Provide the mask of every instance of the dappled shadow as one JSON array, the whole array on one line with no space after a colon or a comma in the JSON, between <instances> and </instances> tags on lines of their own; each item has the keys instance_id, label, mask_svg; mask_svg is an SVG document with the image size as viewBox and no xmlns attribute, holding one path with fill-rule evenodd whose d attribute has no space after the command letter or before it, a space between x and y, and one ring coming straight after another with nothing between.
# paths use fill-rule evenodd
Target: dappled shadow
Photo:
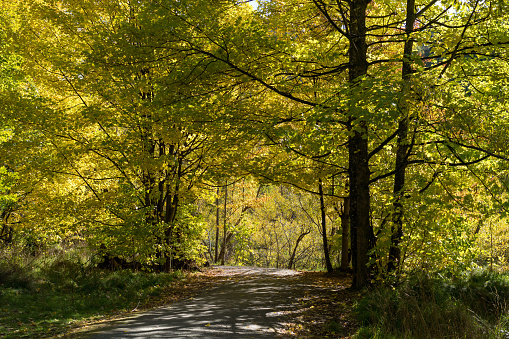
<instances>
[{"instance_id":1,"label":"dappled shadow","mask_svg":"<svg viewBox=\"0 0 509 339\"><path fill-rule=\"evenodd\" d=\"M279 277L300 275L301 273L297 271L290 269L266 268L262 267L244 266L214 266L212 267L221 270L223 275L248 275L254 277L261 277L274 276Z\"/></svg>"},{"instance_id":2,"label":"dappled shadow","mask_svg":"<svg viewBox=\"0 0 509 339\"><path fill-rule=\"evenodd\" d=\"M229 281L220 287L207 291L193 298L179 302L167 307L158 308L134 317L112 322L110 328L93 334L88 337L97 339L106 338L273 338L284 329L285 325L289 318L302 311L302 301L311 293L316 293L317 287L309 284L299 276L297 271L253 268L223 267L223 273L231 276Z\"/></svg>"}]
</instances>

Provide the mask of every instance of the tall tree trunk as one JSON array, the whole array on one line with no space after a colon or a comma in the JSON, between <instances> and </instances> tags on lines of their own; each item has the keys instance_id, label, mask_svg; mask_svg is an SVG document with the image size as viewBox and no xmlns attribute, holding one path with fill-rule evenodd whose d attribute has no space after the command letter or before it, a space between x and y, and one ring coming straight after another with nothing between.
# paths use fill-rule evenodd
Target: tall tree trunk
<instances>
[{"instance_id":1,"label":"tall tree trunk","mask_svg":"<svg viewBox=\"0 0 509 339\"><path fill-rule=\"evenodd\" d=\"M402 70L402 96L399 107L401 118L399 122L398 129L395 171L393 194L394 202L393 202L391 246L389 250L388 271L393 271L401 264L401 254L400 243L403 236L403 217L404 209L403 204L406 169L408 165L408 157L410 146L408 139L408 132L409 100L408 96L411 90L411 79L413 71L412 66L412 58L413 40L410 35L414 30L414 26L416 18L415 11L415 0L407 0L406 28L406 40L404 46L404 50Z\"/></svg>"},{"instance_id":2,"label":"tall tree trunk","mask_svg":"<svg viewBox=\"0 0 509 339\"><path fill-rule=\"evenodd\" d=\"M340 269L344 271L348 270L350 262L349 248L349 244L350 212L350 201L349 197L345 197L341 206L341 208L338 208L338 204L336 203L333 205L340 218L341 224L342 239L341 248ZM332 195L335 195L334 175L332 178ZM348 187L348 185L345 186Z\"/></svg>"},{"instance_id":3,"label":"tall tree trunk","mask_svg":"<svg viewBox=\"0 0 509 339\"><path fill-rule=\"evenodd\" d=\"M340 265L341 270L348 270L350 262L349 253L348 254L349 246L349 230L350 208L350 203L349 198L345 198L343 203L341 217L342 236L341 257L341 267Z\"/></svg>"},{"instance_id":4,"label":"tall tree trunk","mask_svg":"<svg viewBox=\"0 0 509 339\"><path fill-rule=\"evenodd\" d=\"M276 268L279 268L280 260L280 255L281 249L280 249L278 232L275 232L274 235L275 235L276 245Z\"/></svg>"},{"instance_id":5,"label":"tall tree trunk","mask_svg":"<svg viewBox=\"0 0 509 339\"><path fill-rule=\"evenodd\" d=\"M226 251L227 247L230 242L233 235L233 233L229 232L228 233L225 239L223 239L224 244L227 244L223 246L222 245L219 255L219 259L220 257L222 261L224 257L225 259ZM223 266L224 264L224 260L222 264Z\"/></svg>"},{"instance_id":6,"label":"tall tree trunk","mask_svg":"<svg viewBox=\"0 0 509 339\"><path fill-rule=\"evenodd\" d=\"M225 187L224 210L223 231L223 241L221 253L221 265L225 264L226 251L227 239L227 208L228 188L228 184L226 180Z\"/></svg>"},{"instance_id":7,"label":"tall tree trunk","mask_svg":"<svg viewBox=\"0 0 509 339\"><path fill-rule=\"evenodd\" d=\"M294 262L296 254L297 249L300 243L304 238L306 235L310 233L309 229L308 231L305 232L300 234L293 249L290 259L287 266L288 269L292 269L292 266L294 266Z\"/></svg>"},{"instance_id":8,"label":"tall tree trunk","mask_svg":"<svg viewBox=\"0 0 509 339\"><path fill-rule=\"evenodd\" d=\"M362 118L354 117L349 120L350 129L352 133L349 139L348 147L349 155L350 211L351 245L353 270L354 274L352 288L359 289L369 284L370 278L369 258L368 254L373 245L373 232L369 221L370 205L370 192L369 181L370 177L368 143L368 123ZM350 20L348 24L349 53L349 82L353 91L359 86L363 77L367 75L368 65L367 59L366 26L366 10L370 0L352 0L350 4ZM358 109L356 106L357 102L350 102L350 108L353 114Z\"/></svg>"},{"instance_id":9,"label":"tall tree trunk","mask_svg":"<svg viewBox=\"0 0 509 339\"><path fill-rule=\"evenodd\" d=\"M168 249L169 247L169 253L166 253L166 260L164 266L164 271L170 271L173 267L173 260L175 253L172 242L180 242L180 236L179 232L174 232L174 225L177 214L179 203L180 178L182 177L182 159L179 159L176 170L176 181L173 188L168 181L166 185L166 196L165 198L166 202L164 220L166 225L165 236L165 244Z\"/></svg>"},{"instance_id":10,"label":"tall tree trunk","mask_svg":"<svg viewBox=\"0 0 509 339\"><path fill-rule=\"evenodd\" d=\"M321 178L319 180L319 193L320 199L321 221L322 231L323 249L324 257L327 270L328 273L333 273L333 268L330 259L328 243L327 237L326 222L326 213L324 200L323 185Z\"/></svg>"},{"instance_id":11,"label":"tall tree trunk","mask_svg":"<svg viewBox=\"0 0 509 339\"><path fill-rule=\"evenodd\" d=\"M219 194L220 190L218 186L216 192L216 202L215 200L216 206L216 230L215 245L215 249L214 262L217 263L218 261L218 247L219 243L220 223L220 213L219 198Z\"/></svg>"}]
</instances>

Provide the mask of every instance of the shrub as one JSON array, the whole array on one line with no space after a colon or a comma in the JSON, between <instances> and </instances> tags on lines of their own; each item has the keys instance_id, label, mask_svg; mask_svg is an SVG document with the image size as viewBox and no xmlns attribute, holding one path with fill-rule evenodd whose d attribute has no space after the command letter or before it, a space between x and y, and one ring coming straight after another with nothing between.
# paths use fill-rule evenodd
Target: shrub
<instances>
[{"instance_id":1,"label":"shrub","mask_svg":"<svg viewBox=\"0 0 509 339\"><path fill-rule=\"evenodd\" d=\"M156 301L167 289L171 282L182 277L182 272L164 273L135 272L128 270L113 271L97 269L83 250L76 248L59 248L34 256L27 252L16 249L0 249L0 285L0 293L3 315L0 319L0 336L8 332L8 337L49 337L61 332L67 332L70 326L79 325L81 321L132 310L141 305L145 307L151 305L154 296Z\"/></svg>"},{"instance_id":2,"label":"shrub","mask_svg":"<svg viewBox=\"0 0 509 339\"><path fill-rule=\"evenodd\" d=\"M450 293L456 298L462 301L467 306L476 313L489 320L495 323L508 310L509 294L509 276L506 274L502 274L485 270L476 270L462 276L454 281L454 283L449 285Z\"/></svg>"},{"instance_id":3,"label":"shrub","mask_svg":"<svg viewBox=\"0 0 509 339\"><path fill-rule=\"evenodd\" d=\"M11 247L4 247L0 249L0 284L6 287L17 288L30 289L34 286L36 279L33 270L33 266L35 259L20 248L9 246Z\"/></svg>"},{"instance_id":4,"label":"shrub","mask_svg":"<svg viewBox=\"0 0 509 339\"><path fill-rule=\"evenodd\" d=\"M508 323L502 320L506 313L506 305L509 289L509 281L506 276L487 272L476 272L455 280L439 279L434 279L424 275L411 277L404 283L396 287L387 286L372 290L359 302L356 308L357 317L362 327L357 334L357 338L503 338L504 325Z\"/></svg>"}]
</instances>

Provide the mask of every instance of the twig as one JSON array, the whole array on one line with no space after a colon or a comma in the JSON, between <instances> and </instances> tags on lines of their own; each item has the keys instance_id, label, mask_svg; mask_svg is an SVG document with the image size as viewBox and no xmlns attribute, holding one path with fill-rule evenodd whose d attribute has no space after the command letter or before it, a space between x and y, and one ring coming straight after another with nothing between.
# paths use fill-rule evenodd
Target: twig
<instances>
[{"instance_id":1,"label":"twig","mask_svg":"<svg viewBox=\"0 0 509 339\"><path fill-rule=\"evenodd\" d=\"M138 303L136 307L132 310L130 311L133 312L134 312L138 310L138 307L140 303L140 301L138 301Z\"/></svg>"}]
</instances>

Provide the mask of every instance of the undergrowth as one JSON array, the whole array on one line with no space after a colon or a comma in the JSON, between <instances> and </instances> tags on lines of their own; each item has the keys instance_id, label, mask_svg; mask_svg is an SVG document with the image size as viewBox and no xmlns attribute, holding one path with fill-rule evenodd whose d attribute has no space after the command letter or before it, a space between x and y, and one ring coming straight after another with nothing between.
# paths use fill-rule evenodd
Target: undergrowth
<instances>
[{"instance_id":1,"label":"undergrowth","mask_svg":"<svg viewBox=\"0 0 509 339\"><path fill-rule=\"evenodd\" d=\"M61 251L34 256L13 248L1 250L0 255L0 337L11 338L30 337L50 337L67 331L81 322L135 309L142 306L151 297L157 296L173 281L184 278L182 272L166 273L135 272L126 270L113 272L94 268L83 252L79 250Z\"/></svg>"},{"instance_id":2,"label":"undergrowth","mask_svg":"<svg viewBox=\"0 0 509 339\"><path fill-rule=\"evenodd\" d=\"M505 274L495 273L484 270L479 270L451 279L439 278L432 278L426 275L413 276L400 285L386 286L371 290L365 297L360 300L356 308L356 315L361 326L355 337L359 339L380 338L388 339L411 338L419 339L424 338L484 338L488 339L503 338L509 338L509 276Z\"/></svg>"}]
</instances>

